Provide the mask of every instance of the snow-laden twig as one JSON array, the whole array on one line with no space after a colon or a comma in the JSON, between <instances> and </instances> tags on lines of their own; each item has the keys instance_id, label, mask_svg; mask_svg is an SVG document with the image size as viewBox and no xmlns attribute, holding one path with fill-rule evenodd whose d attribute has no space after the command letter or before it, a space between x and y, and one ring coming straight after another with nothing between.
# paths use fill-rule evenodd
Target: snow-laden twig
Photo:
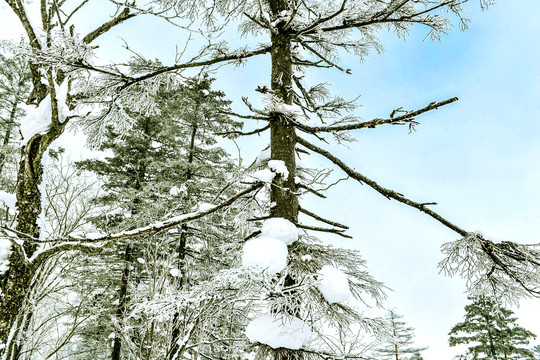
<instances>
[{"instance_id":1,"label":"snow-laden twig","mask_svg":"<svg viewBox=\"0 0 540 360\"><path fill-rule=\"evenodd\" d=\"M450 276L458 275L466 280L468 291L473 295L484 294L488 293L514 303L521 297L540 297L540 244L525 245L507 241L497 243L484 238L482 234L471 232L459 240L442 245L442 251L445 255L445 259L439 263L440 271Z\"/></svg>"}]
</instances>

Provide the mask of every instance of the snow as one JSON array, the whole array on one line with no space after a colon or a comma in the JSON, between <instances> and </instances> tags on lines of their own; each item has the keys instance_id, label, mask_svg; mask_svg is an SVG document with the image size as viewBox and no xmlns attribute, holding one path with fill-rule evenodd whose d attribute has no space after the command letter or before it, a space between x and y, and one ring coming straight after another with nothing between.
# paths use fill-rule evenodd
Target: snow
<instances>
[{"instance_id":1,"label":"snow","mask_svg":"<svg viewBox=\"0 0 540 360\"><path fill-rule=\"evenodd\" d=\"M310 261L312 260L312 256L310 255L303 255L301 258L302 261Z\"/></svg>"},{"instance_id":2,"label":"snow","mask_svg":"<svg viewBox=\"0 0 540 360\"><path fill-rule=\"evenodd\" d=\"M181 271L179 269L175 268L171 269L170 268L170 272L169 270L171 276L176 277L180 277L181 275Z\"/></svg>"},{"instance_id":3,"label":"snow","mask_svg":"<svg viewBox=\"0 0 540 360\"><path fill-rule=\"evenodd\" d=\"M21 122L20 130L23 136L22 145L26 145L29 140L36 134L41 133L46 131L50 128L51 124L51 107L50 96L47 96L39 105L38 107L34 108L29 106L27 109L28 112L27 115Z\"/></svg>"},{"instance_id":4,"label":"snow","mask_svg":"<svg viewBox=\"0 0 540 360\"><path fill-rule=\"evenodd\" d=\"M271 152L270 148L268 148L259 153L259 154L257 157L255 162L258 163L263 162L270 159L271 157Z\"/></svg>"},{"instance_id":5,"label":"snow","mask_svg":"<svg viewBox=\"0 0 540 360\"><path fill-rule=\"evenodd\" d=\"M252 177L257 179L263 182L269 183L272 182L272 181L275 176L277 174L269 169L265 168L266 169L258 170L253 173Z\"/></svg>"},{"instance_id":6,"label":"snow","mask_svg":"<svg viewBox=\"0 0 540 360\"><path fill-rule=\"evenodd\" d=\"M145 259L144 259L140 257L138 259L137 257L137 262L141 263L139 264L144 264L146 263Z\"/></svg>"},{"instance_id":7,"label":"snow","mask_svg":"<svg viewBox=\"0 0 540 360\"><path fill-rule=\"evenodd\" d=\"M255 171L251 176L252 177L259 180L263 182L270 183L274 178L277 174L281 175L284 180L286 180L289 174L284 162L281 160L269 160L268 163L268 168L263 169ZM257 162L262 161L268 155L263 152L257 158Z\"/></svg>"},{"instance_id":8,"label":"snow","mask_svg":"<svg viewBox=\"0 0 540 360\"><path fill-rule=\"evenodd\" d=\"M177 186L173 186L170 190L169 193L171 196L175 196L179 195L180 191L180 190Z\"/></svg>"},{"instance_id":9,"label":"snow","mask_svg":"<svg viewBox=\"0 0 540 360\"><path fill-rule=\"evenodd\" d=\"M268 163L268 167L277 174L281 175L284 181L288 178L289 173L283 160L270 160Z\"/></svg>"},{"instance_id":10,"label":"snow","mask_svg":"<svg viewBox=\"0 0 540 360\"><path fill-rule=\"evenodd\" d=\"M29 106L27 108L27 115L21 122L20 130L23 136L22 145L26 145L29 140L36 134L45 132L50 128L51 124L52 109L51 104L51 98L49 94L37 107ZM66 104L66 96L67 82L59 87L55 85L56 97L58 108L59 121L64 122L67 116L71 114Z\"/></svg>"},{"instance_id":11,"label":"snow","mask_svg":"<svg viewBox=\"0 0 540 360\"><path fill-rule=\"evenodd\" d=\"M93 240L94 240L107 236L106 234L96 233L89 233L85 234L86 239Z\"/></svg>"},{"instance_id":12,"label":"snow","mask_svg":"<svg viewBox=\"0 0 540 360\"><path fill-rule=\"evenodd\" d=\"M288 252L287 245L281 240L269 237L262 236L248 241L243 245L242 266L254 266L262 269L266 269L271 274L277 273L281 271L286 267Z\"/></svg>"},{"instance_id":13,"label":"snow","mask_svg":"<svg viewBox=\"0 0 540 360\"><path fill-rule=\"evenodd\" d=\"M271 218L264 221L261 231L263 237L268 237L277 239L288 245L298 240L298 228L291 222L283 218Z\"/></svg>"},{"instance_id":14,"label":"snow","mask_svg":"<svg viewBox=\"0 0 540 360\"><path fill-rule=\"evenodd\" d=\"M207 203L200 203L199 206L199 211L201 212L205 212L210 210L216 207L215 206L215 205Z\"/></svg>"},{"instance_id":15,"label":"snow","mask_svg":"<svg viewBox=\"0 0 540 360\"><path fill-rule=\"evenodd\" d=\"M251 342L258 342L269 346L275 349L282 348L297 350L304 346L309 342L311 335L311 328L299 318L286 316L282 317L278 314L271 315L267 314L254 319L250 322L246 329L246 335Z\"/></svg>"},{"instance_id":16,"label":"snow","mask_svg":"<svg viewBox=\"0 0 540 360\"><path fill-rule=\"evenodd\" d=\"M322 268L318 273L321 277L318 287L325 299L330 303L340 303L346 301L351 295L347 275L338 269L327 265Z\"/></svg>"},{"instance_id":17,"label":"snow","mask_svg":"<svg viewBox=\"0 0 540 360\"><path fill-rule=\"evenodd\" d=\"M0 202L2 202L7 206L12 209L15 209L16 205L16 195L14 194L8 193L4 191L0 190Z\"/></svg>"},{"instance_id":18,"label":"snow","mask_svg":"<svg viewBox=\"0 0 540 360\"><path fill-rule=\"evenodd\" d=\"M208 90L204 89L203 88L202 92L204 96L208 96L210 93Z\"/></svg>"}]
</instances>

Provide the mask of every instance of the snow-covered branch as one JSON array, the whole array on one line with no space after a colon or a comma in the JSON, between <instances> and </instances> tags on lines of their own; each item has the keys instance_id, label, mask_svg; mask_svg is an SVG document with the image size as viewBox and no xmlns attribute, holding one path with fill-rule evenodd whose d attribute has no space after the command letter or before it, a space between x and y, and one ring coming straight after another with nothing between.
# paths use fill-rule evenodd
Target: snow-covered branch
<instances>
[{"instance_id":1,"label":"snow-covered branch","mask_svg":"<svg viewBox=\"0 0 540 360\"><path fill-rule=\"evenodd\" d=\"M495 296L502 297L509 302L515 302L522 297L540 297L540 244L526 245L505 241L497 243L484 238L481 233L469 233L459 240L442 245L442 252L447 256L438 264L441 271L450 276L458 275L466 280L469 292L474 295L490 293Z\"/></svg>"},{"instance_id":2,"label":"snow-covered branch","mask_svg":"<svg viewBox=\"0 0 540 360\"><path fill-rule=\"evenodd\" d=\"M74 250L82 251L88 253L98 253L120 240L132 238L144 235L148 235L199 219L229 206L237 200L244 196L253 192L263 187L264 183L257 183L240 192L223 202L204 210L201 210L191 213L175 216L163 221L158 222L131 230L112 234L88 234L84 237L70 237L64 240L65 242L42 251L33 258L32 264L35 268L54 255L61 252ZM97 245L104 242L106 244ZM90 242L95 244L87 244Z\"/></svg>"},{"instance_id":3,"label":"snow-covered branch","mask_svg":"<svg viewBox=\"0 0 540 360\"><path fill-rule=\"evenodd\" d=\"M345 131L367 128L374 128L377 126L385 124L396 125L413 124L416 122L415 117L430 111L438 109L438 108L452 103L458 101L457 96L452 98L438 102L432 102L423 108L416 110L407 112L402 115L394 117L394 111L389 118L384 119L378 118L364 122L359 122L343 125L334 125L318 127L313 127L300 124L295 125L300 129L308 133L330 132Z\"/></svg>"}]
</instances>

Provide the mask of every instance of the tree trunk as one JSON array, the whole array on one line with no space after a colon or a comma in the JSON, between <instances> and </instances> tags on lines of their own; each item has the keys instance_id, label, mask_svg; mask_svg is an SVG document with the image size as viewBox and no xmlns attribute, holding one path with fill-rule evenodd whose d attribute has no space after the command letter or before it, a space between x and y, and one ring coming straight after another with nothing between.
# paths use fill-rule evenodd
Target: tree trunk
<instances>
[{"instance_id":1,"label":"tree trunk","mask_svg":"<svg viewBox=\"0 0 540 360\"><path fill-rule=\"evenodd\" d=\"M125 316L126 309L128 296L127 297L130 272L130 268L132 261L132 250L131 245L127 244L124 255L124 269L122 275L120 288L119 293L119 303L117 308L116 317L119 325L122 329L121 324ZM111 360L120 360L121 353L122 337L119 333L120 330L117 330L115 334L112 353L111 354Z\"/></svg>"},{"instance_id":2,"label":"tree trunk","mask_svg":"<svg viewBox=\"0 0 540 360\"><path fill-rule=\"evenodd\" d=\"M31 258L39 246L34 240L39 238L41 230L38 224L38 220L42 210L41 194L39 187L43 179L44 168L42 162L43 157L51 143L61 135L65 127L65 123L60 123L57 112L52 114L51 127L45 134L34 135L23 149L17 177L16 195L18 212L16 230L27 235L33 239L24 242L23 247L26 258ZM17 359L20 349L15 338L11 338L16 342L12 345L7 343L11 330L15 334L25 329L17 326L17 319L23 315L25 299L30 289L32 278L38 269L28 263L12 245L9 260L9 268L0 278L0 289L3 295L0 301L0 341L5 344L8 353L8 359ZM47 96L47 88L41 88L40 95L40 102ZM26 315L31 317L31 313Z\"/></svg>"},{"instance_id":3,"label":"tree trunk","mask_svg":"<svg viewBox=\"0 0 540 360\"><path fill-rule=\"evenodd\" d=\"M181 229L180 241L178 247L178 259L181 272L181 277L179 281L178 288L180 291L183 287L186 273L185 268L185 261L187 238L187 233L188 229L187 224L182 224ZM173 360L177 358L177 354L180 348L179 342L180 338L180 328L179 323L180 313L176 311L173 317L173 327L171 335L171 340L168 359ZM190 180L193 175L192 170L192 166L194 158L195 146L195 142L198 128L196 123L195 123L192 130L188 158L189 169L186 173L186 180Z\"/></svg>"},{"instance_id":4,"label":"tree trunk","mask_svg":"<svg viewBox=\"0 0 540 360\"><path fill-rule=\"evenodd\" d=\"M41 212L41 196L39 188L43 175L43 168L41 161L43 155L40 150L42 136L30 140L19 166L16 191L18 212L16 230L38 239L40 235L40 229L38 225L38 219ZM0 284L3 295L1 299L0 316L0 341L6 344L9 333L19 314L29 287L31 279L35 271L32 267L27 266L20 254L12 247L9 259L9 267L0 280ZM24 242L23 247L28 258L37 250L37 244L32 242Z\"/></svg>"},{"instance_id":5,"label":"tree trunk","mask_svg":"<svg viewBox=\"0 0 540 360\"><path fill-rule=\"evenodd\" d=\"M271 187L271 201L276 204L270 210L271 217L282 217L296 224L298 217L298 197L296 191L295 178L296 168L295 155L296 137L294 125L282 114L275 114L271 121L270 132L271 160L282 160L285 164L289 173L287 179L276 178L276 186ZM271 82L271 87L274 95L285 104L292 104L292 59L290 33L278 27L278 31L272 34L271 39L272 43L271 58L272 65ZM286 2L282 0L273 0L269 2L274 16L287 9Z\"/></svg>"},{"instance_id":6,"label":"tree trunk","mask_svg":"<svg viewBox=\"0 0 540 360\"><path fill-rule=\"evenodd\" d=\"M270 199L273 204L270 210L270 216L283 218L296 224L298 220L298 196L295 182L296 166L295 155L296 135L294 126L284 114L273 114L270 124L270 137L271 159L283 161L289 173L286 179L276 176L271 187ZM293 78L291 40L290 30L282 28L286 23L276 24L276 31L272 31L271 38L272 47L271 52L271 62L272 66L271 77L271 85L272 93L277 99L285 104L291 105L293 99L292 84ZM269 0L269 4L272 18L277 18L282 11L288 10L287 2L283 0ZM298 314L299 306L294 301L290 304L279 310L293 316ZM294 286L296 280L290 276L286 276L284 287ZM304 356L300 353L291 351L286 358L291 359L300 359ZM276 355L277 358L283 359L283 355Z\"/></svg>"}]
</instances>

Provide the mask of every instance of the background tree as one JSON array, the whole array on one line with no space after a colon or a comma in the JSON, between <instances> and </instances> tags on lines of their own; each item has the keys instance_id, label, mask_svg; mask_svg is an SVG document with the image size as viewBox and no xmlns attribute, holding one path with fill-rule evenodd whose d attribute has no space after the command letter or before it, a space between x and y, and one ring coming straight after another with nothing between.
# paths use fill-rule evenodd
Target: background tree
<instances>
[{"instance_id":1,"label":"background tree","mask_svg":"<svg viewBox=\"0 0 540 360\"><path fill-rule=\"evenodd\" d=\"M9 193L13 193L16 185L16 170L19 157L20 137L19 127L22 118L26 113L23 107L30 91L30 73L27 64L21 59L14 57L10 57L0 54L0 190ZM0 222L10 223L14 218L14 213L10 214L6 206L0 207Z\"/></svg>"},{"instance_id":2,"label":"background tree","mask_svg":"<svg viewBox=\"0 0 540 360\"><path fill-rule=\"evenodd\" d=\"M449 333L450 336L449 341L450 346L455 346L461 344L480 343L468 348L467 353L475 359L491 359L495 360L504 359L534 359L534 354L530 349L522 346L529 344L529 338L536 338L536 335L518 325L512 311L503 307L493 298L486 296L469 297L469 299L473 302L465 307L466 312L464 322L459 323L454 326Z\"/></svg>"},{"instance_id":3,"label":"background tree","mask_svg":"<svg viewBox=\"0 0 540 360\"><path fill-rule=\"evenodd\" d=\"M229 156L219 145L214 136L217 131L232 132L241 124L224 115L229 103L221 92L211 90L212 79L203 76L193 79L186 79L186 83L176 90L160 92L157 102L161 114L152 117L131 114L136 121L128 134L122 135L109 128L100 149L113 154L102 160L88 160L78 163L79 168L91 171L103 177L105 194L95 199L95 203L103 208L103 214L93 219L95 224L102 231L117 231L136 228L168 216L175 211L191 212L219 201L228 196L237 189L235 175L238 171ZM235 253L233 244L228 243L233 232L239 231L231 223L233 212L221 216L216 216L187 225L182 225L179 230L148 237L140 237L128 243L120 243L98 257L103 261L99 274L107 272L108 276L100 275L91 281L86 292L93 292L111 283L116 286L100 294L104 299L99 315L100 323L90 323L83 329L88 346L108 350L98 345L108 342L107 337L111 333L112 348L111 359L142 357L148 359L177 358L181 341L195 341L186 336L184 320L202 310L182 307L169 314L160 313L161 320L149 318L140 312L136 320L132 314L136 305L144 308L144 303L154 300L173 290L177 292L188 289L212 278L212 274L230 263ZM212 335L218 338L223 329L215 328ZM214 351L218 353L219 342L213 339ZM203 341L208 336L201 333ZM213 322L206 319L206 326Z\"/></svg>"},{"instance_id":4,"label":"background tree","mask_svg":"<svg viewBox=\"0 0 540 360\"><path fill-rule=\"evenodd\" d=\"M420 352L428 348L419 348L411 347L415 341L413 339L414 335L414 328L406 326L405 321L400 321L403 317L395 312L394 310L388 310L386 316L386 320L389 326L390 340L382 347L376 350L377 355L385 359L393 359L398 360L411 359L409 360L418 359L422 359ZM409 358L408 355L412 355Z\"/></svg>"}]
</instances>

